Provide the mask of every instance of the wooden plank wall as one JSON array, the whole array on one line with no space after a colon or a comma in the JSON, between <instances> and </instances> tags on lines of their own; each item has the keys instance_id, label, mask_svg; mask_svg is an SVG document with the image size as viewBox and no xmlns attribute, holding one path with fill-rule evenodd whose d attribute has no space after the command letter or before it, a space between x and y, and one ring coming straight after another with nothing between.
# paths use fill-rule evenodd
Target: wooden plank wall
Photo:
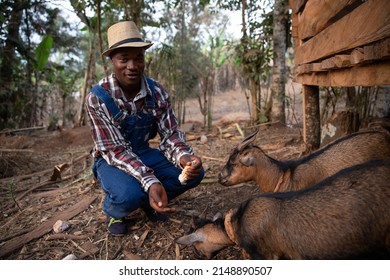
<instances>
[{"instance_id":1,"label":"wooden plank wall","mask_svg":"<svg viewBox=\"0 0 390 280\"><path fill-rule=\"evenodd\" d=\"M294 39L294 48L295 66L294 73L296 82L308 85L331 86L369 86L390 84L390 0L384 0L301 0L289 0L293 12L292 21L292 35Z\"/></svg>"},{"instance_id":2,"label":"wooden plank wall","mask_svg":"<svg viewBox=\"0 0 390 280\"><path fill-rule=\"evenodd\" d=\"M292 11L292 35L294 42L294 81L302 84L304 122L303 137L309 150L314 150L320 146L320 130L321 126L319 116L319 86L331 86L342 87L390 85L390 0L289 0Z\"/></svg>"}]
</instances>

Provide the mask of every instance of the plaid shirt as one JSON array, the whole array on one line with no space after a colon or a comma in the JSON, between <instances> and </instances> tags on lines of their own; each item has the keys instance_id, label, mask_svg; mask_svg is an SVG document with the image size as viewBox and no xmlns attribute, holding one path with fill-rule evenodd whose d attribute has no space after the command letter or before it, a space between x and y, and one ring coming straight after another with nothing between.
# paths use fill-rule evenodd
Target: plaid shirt
<instances>
[{"instance_id":1,"label":"plaid shirt","mask_svg":"<svg viewBox=\"0 0 390 280\"><path fill-rule=\"evenodd\" d=\"M159 183L159 180L154 176L153 171L150 167L144 165L137 155L132 152L131 142L125 140L117 126L118 125L102 100L90 92L86 97L86 109L89 116L89 124L91 128L92 136L94 142L93 157L97 157L101 156L110 164L124 171L138 180L146 193L152 183ZM169 160L180 168L179 158L185 154L193 154L192 148L185 143L185 134L178 129L178 121L173 111L168 94L158 82L155 82L155 107L153 114L157 122L158 131L161 140L159 148ZM135 114L143 109L146 95L151 93L145 78L142 80L141 91L137 94L133 100L127 100L118 83L113 73L111 75L102 79L99 84L109 92L117 105L126 114Z\"/></svg>"}]
</instances>

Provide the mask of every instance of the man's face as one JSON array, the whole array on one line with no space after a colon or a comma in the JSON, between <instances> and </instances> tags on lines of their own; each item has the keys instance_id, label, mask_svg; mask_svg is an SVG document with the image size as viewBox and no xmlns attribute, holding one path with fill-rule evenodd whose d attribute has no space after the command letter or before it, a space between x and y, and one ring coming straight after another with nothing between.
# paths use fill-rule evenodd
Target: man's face
<instances>
[{"instance_id":1,"label":"man's face","mask_svg":"<svg viewBox=\"0 0 390 280\"><path fill-rule=\"evenodd\" d=\"M140 81L142 76L144 72L145 64L145 51L143 48L133 47L126 48L121 48L117 50L112 53L111 58L113 66L113 70L119 83L123 89L132 89L140 85Z\"/></svg>"}]
</instances>

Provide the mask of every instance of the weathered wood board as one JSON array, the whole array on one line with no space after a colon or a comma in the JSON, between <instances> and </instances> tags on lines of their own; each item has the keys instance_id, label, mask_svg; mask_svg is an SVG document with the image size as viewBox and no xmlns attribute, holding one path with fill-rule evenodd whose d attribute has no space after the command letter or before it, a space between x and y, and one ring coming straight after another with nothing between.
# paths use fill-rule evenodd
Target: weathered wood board
<instances>
[{"instance_id":1,"label":"weathered wood board","mask_svg":"<svg viewBox=\"0 0 390 280\"><path fill-rule=\"evenodd\" d=\"M292 35L294 43L294 81L303 85L303 96L306 101L303 105L304 119L304 136L307 146L311 148L318 148L320 123L319 116L315 113L319 105L318 86L352 87L357 86L367 86L390 85L390 0L289 0L292 11Z\"/></svg>"},{"instance_id":2,"label":"weathered wood board","mask_svg":"<svg viewBox=\"0 0 390 280\"><path fill-rule=\"evenodd\" d=\"M319 33L309 40L296 47L295 52L295 63L299 65L323 59L341 52L369 44L385 38L390 37L390 0L368 0L348 14Z\"/></svg>"}]
</instances>

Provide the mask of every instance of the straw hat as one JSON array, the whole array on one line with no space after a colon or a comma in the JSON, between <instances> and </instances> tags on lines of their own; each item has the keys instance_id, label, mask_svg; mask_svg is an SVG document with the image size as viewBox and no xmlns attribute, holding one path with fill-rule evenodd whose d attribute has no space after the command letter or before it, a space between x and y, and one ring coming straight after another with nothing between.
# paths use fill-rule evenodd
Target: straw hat
<instances>
[{"instance_id":1,"label":"straw hat","mask_svg":"<svg viewBox=\"0 0 390 280\"><path fill-rule=\"evenodd\" d=\"M128 47L142 47L146 49L152 46L154 43L146 42L144 41L137 27L133 21L124 21L115 24L109 27L107 32L108 42L109 48L101 54L107 57L114 50L119 48Z\"/></svg>"}]
</instances>

